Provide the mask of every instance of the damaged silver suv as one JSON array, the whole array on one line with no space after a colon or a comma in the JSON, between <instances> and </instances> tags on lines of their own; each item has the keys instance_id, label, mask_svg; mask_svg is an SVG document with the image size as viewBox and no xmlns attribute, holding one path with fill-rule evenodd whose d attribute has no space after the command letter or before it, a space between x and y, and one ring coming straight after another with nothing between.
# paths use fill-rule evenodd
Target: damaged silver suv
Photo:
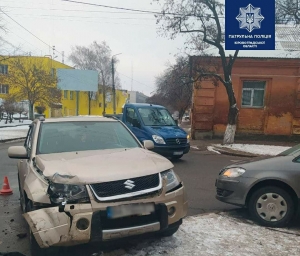
<instances>
[{"instance_id":1,"label":"damaged silver suv","mask_svg":"<svg viewBox=\"0 0 300 256\"><path fill-rule=\"evenodd\" d=\"M71 117L54 119L37 119L31 125L24 146L13 146L8 149L9 158L23 159L18 162L18 172L21 206L26 220L30 227L30 238L32 255L44 255L48 247L59 246L69 246L92 242L99 242L147 233L156 232L161 235L168 236L173 235L178 229L187 211L187 200L183 184L173 170L173 164L167 159L148 150L154 146L152 141L145 140L142 146L137 139L126 127L122 122L114 119L102 117Z\"/></svg>"}]
</instances>

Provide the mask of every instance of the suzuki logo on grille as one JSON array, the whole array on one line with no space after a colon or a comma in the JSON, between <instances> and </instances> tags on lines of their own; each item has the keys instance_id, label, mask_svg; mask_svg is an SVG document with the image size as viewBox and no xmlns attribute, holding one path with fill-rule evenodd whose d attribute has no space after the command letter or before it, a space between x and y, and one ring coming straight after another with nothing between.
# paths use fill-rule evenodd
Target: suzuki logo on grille
<instances>
[{"instance_id":1,"label":"suzuki logo on grille","mask_svg":"<svg viewBox=\"0 0 300 256\"><path fill-rule=\"evenodd\" d=\"M131 180L128 180L122 184L125 184L125 188L132 190L135 186L134 183L135 182Z\"/></svg>"},{"instance_id":2,"label":"suzuki logo on grille","mask_svg":"<svg viewBox=\"0 0 300 256\"><path fill-rule=\"evenodd\" d=\"M178 139L176 139L176 143L179 144L180 144L180 140Z\"/></svg>"}]
</instances>

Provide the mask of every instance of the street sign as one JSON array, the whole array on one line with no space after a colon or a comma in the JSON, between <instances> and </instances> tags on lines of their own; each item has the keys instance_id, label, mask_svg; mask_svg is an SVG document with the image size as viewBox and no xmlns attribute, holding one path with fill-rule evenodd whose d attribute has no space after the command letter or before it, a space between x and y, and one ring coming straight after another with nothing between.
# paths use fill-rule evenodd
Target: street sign
<instances>
[{"instance_id":1,"label":"street sign","mask_svg":"<svg viewBox=\"0 0 300 256\"><path fill-rule=\"evenodd\" d=\"M238 0L240 1L232 0L225 0L225 50L275 50L275 0Z\"/></svg>"}]
</instances>

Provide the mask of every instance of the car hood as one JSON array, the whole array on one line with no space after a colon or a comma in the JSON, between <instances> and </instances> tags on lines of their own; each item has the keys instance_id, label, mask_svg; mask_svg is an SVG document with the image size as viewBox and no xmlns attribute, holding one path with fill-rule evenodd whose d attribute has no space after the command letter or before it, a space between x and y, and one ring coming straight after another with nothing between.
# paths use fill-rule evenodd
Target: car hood
<instances>
[{"instance_id":1,"label":"car hood","mask_svg":"<svg viewBox=\"0 0 300 256\"><path fill-rule=\"evenodd\" d=\"M153 134L158 135L166 139L171 138L185 138L187 137L187 133L184 130L177 126L147 126L149 127L145 128Z\"/></svg>"},{"instance_id":2,"label":"car hood","mask_svg":"<svg viewBox=\"0 0 300 256\"><path fill-rule=\"evenodd\" d=\"M294 158L294 156L274 156L272 157L260 157L244 161L238 162L237 162L226 167L226 168L235 167L241 167L245 169L246 169L246 171L244 175L245 176L251 175L251 171L258 171L256 172L265 171L289 171L292 165L291 166L292 161Z\"/></svg>"},{"instance_id":3,"label":"car hood","mask_svg":"<svg viewBox=\"0 0 300 256\"><path fill-rule=\"evenodd\" d=\"M106 150L86 151L36 155L36 164L46 178L56 183L69 184L91 184L126 179L154 174L167 170L173 167L173 164L167 159L157 154L142 148L136 148L132 149L120 149Z\"/></svg>"}]
</instances>

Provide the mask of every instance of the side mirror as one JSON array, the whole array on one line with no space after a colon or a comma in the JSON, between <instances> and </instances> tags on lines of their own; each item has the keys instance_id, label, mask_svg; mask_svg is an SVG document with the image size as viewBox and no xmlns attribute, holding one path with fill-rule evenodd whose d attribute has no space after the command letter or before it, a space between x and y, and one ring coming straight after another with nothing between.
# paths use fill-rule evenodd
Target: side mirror
<instances>
[{"instance_id":1,"label":"side mirror","mask_svg":"<svg viewBox=\"0 0 300 256\"><path fill-rule=\"evenodd\" d=\"M12 146L8 148L8 154L9 158L22 159L27 159L29 158L28 155L26 148L23 146Z\"/></svg>"},{"instance_id":2,"label":"side mirror","mask_svg":"<svg viewBox=\"0 0 300 256\"><path fill-rule=\"evenodd\" d=\"M143 143L145 148L149 150L154 148L154 142L150 140L144 140Z\"/></svg>"}]
</instances>

